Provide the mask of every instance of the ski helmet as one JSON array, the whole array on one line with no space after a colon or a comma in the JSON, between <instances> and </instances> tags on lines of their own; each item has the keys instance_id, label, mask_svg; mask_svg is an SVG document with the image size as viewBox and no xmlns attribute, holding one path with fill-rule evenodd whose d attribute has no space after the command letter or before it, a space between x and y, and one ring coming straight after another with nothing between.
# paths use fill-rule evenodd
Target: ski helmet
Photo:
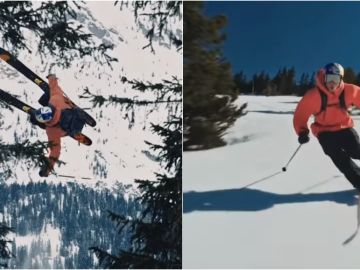
<instances>
[{"instance_id":1,"label":"ski helmet","mask_svg":"<svg viewBox=\"0 0 360 270\"><path fill-rule=\"evenodd\" d=\"M328 74L339 75L340 75L342 79L344 75L344 69L340 64L336 63L329 63L324 67L325 71L325 74L328 75Z\"/></svg>"},{"instance_id":2,"label":"ski helmet","mask_svg":"<svg viewBox=\"0 0 360 270\"><path fill-rule=\"evenodd\" d=\"M43 107L41 107L41 108L35 111L35 117L38 122L43 123L49 122L53 117L53 109L51 107L47 106Z\"/></svg>"}]
</instances>

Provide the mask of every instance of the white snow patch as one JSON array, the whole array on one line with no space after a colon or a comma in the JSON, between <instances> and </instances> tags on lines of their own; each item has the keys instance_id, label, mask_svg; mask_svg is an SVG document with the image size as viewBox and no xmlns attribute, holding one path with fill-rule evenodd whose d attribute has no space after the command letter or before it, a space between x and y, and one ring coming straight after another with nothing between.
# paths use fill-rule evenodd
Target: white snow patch
<instances>
[{"instance_id":1,"label":"white snow patch","mask_svg":"<svg viewBox=\"0 0 360 270\"><path fill-rule=\"evenodd\" d=\"M294 109L300 98L291 96L270 97L256 96L239 96L237 104L248 102L248 114L238 120L225 137L231 145L210 150L184 153L183 181L184 199L183 232L183 268L360 268L359 252L360 236L346 246L341 245L354 231L357 223L356 210L357 197L352 187L323 152L316 138L312 136L310 142L303 146L290 164L286 173L281 172L281 168L286 164L298 145L292 122ZM354 118L357 131L360 131L360 120L358 116ZM258 184L242 188L258 180Z\"/></svg>"}]
</instances>

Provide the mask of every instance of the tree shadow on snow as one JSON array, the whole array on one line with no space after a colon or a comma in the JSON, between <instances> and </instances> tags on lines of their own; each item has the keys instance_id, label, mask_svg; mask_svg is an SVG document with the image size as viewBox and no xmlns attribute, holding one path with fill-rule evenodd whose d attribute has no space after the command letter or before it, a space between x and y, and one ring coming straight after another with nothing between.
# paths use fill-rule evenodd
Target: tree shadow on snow
<instances>
[{"instance_id":1,"label":"tree shadow on snow","mask_svg":"<svg viewBox=\"0 0 360 270\"><path fill-rule=\"evenodd\" d=\"M300 193L288 194L279 194L255 189L245 188L241 188L237 189L220 190L201 192L185 192L183 198L183 210L185 214L194 211L259 211L268 209L278 204L301 203L313 202L330 201L337 203L351 205L356 205L358 201L356 197L357 193L355 189L342 191L319 193L314 193L304 194Z\"/></svg>"},{"instance_id":2,"label":"tree shadow on snow","mask_svg":"<svg viewBox=\"0 0 360 270\"><path fill-rule=\"evenodd\" d=\"M243 143L247 142L254 138L254 135L247 135L243 136L239 138L231 138L227 139L227 145L232 145L236 144Z\"/></svg>"}]
</instances>

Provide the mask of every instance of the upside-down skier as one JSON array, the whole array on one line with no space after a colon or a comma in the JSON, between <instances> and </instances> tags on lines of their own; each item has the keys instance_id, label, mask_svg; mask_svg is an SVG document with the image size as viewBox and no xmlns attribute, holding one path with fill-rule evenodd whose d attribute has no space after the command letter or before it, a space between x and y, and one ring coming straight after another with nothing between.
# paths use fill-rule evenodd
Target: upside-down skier
<instances>
[{"instance_id":1,"label":"upside-down skier","mask_svg":"<svg viewBox=\"0 0 360 270\"><path fill-rule=\"evenodd\" d=\"M45 106L38 109L34 113L30 118L30 121L34 124L41 126L46 129L46 133L48 137L50 152L47 164L40 170L39 175L42 177L47 177L53 169L55 163L59 158L61 150L61 137L69 135L76 137L82 130L86 122L85 121L83 113L81 109L72 107L61 88L59 87L57 78L53 73L47 76L49 84L50 92L47 98L45 93L42 99L43 101L45 97Z\"/></svg>"},{"instance_id":2,"label":"upside-down skier","mask_svg":"<svg viewBox=\"0 0 360 270\"><path fill-rule=\"evenodd\" d=\"M318 140L325 154L329 156L335 165L344 175L349 182L360 192L360 169L352 159L360 159L360 147L359 136L354 128L354 122L347 109L352 106L360 107L360 87L353 84L344 83L344 69L339 63L330 63L318 71L316 78L316 86L308 91L300 101L295 111L293 121L294 126L300 145L309 142L309 129L307 123L311 115L314 115L314 121L311 125L312 132Z\"/></svg>"}]
</instances>

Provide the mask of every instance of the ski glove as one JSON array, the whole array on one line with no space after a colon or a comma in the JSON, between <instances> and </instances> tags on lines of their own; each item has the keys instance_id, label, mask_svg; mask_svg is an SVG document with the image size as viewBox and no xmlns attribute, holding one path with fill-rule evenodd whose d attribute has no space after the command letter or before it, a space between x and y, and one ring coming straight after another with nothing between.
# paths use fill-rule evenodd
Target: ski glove
<instances>
[{"instance_id":1,"label":"ski glove","mask_svg":"<svg viewBox=\"0 0 360 270\"><path fill-rule=\"evenodd\" d=\"M39 176L42 177L47 177L49 174L49 170L46 168L42 168L39 172Z\"/></svg>"},{"instance_id":2,"label":"ski glove","mask_svg":"<svg viewBox=\"0 0 360 270\"><path fill-rule=\"evenodd\" d=\"M310 138L309 137L308 132L303 132L299 134L298 141L300 144L304 144L308 142L309 142Z\"/></svg>"}]
</instances>

